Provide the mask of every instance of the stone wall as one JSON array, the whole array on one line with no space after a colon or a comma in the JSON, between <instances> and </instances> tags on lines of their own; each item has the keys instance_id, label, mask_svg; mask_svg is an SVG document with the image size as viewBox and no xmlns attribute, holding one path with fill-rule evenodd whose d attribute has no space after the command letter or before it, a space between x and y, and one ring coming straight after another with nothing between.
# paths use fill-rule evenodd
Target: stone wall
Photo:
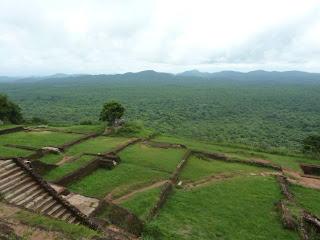
<instances>
[{"instance_id":1,"label":"stone wall","mask_svg":"<svg viewBox=\"0 0 320 240\"><path fill-rule=\"evenodd\" d=\"M163 187L160 193L157 201L153 208L150 211L147 217L146 216L146 221L149 221L153 219L161 209L165 203L168 197L172 191L173 187L172 183L170 182L166 182Z\"/></svg>"},{"instance_id":2,"label":"stone wall","mask_svg":"<svg viewBox=\"0 0 320 240\"><path fill-rule=\"evenodd\" d=\"M118 226L127 231L138 236L141 234L143 223L135 214L113 203L102 200L103 201L102 205L99 205L99 211L104 213L103 214L99 216L99 217L108 222L117 226Z\"/></svg>"},{"instance_id":3,"label":"stone wall","mask_svg":"<svg viewBox=\"0 0 320 240\"><path fill-rule=\"evenodd\" d=\"M58 166L53 164L49 164L42 162L38 160L35 160L30 163L30 167L35 170L41 175L42 175L51 170L52 169L57 168Z\"/></svg>"},{"instance_id":4,"label":"stone wall","mask_svg":"<svg viewBox=\"0 0 320 240\"><path fill-rule=\"evenodd\" d=\"M306 164L300 164L300 168L302 169L305 174L317 174L320 178L320 166L316 165Z\"/></svg>"},{"instance_id":5,"label":"stone wall","mask_svg":"<svg viewBox=\"0 0 320 240\"><path fill-rule=\"evenodd\" d=\"M61 145L58 147L61 151L65 151L68 147L72 146L82 141L88 140L88 139L99 136L99 134L90 134L83 136L79 138L75 139L71 141Z\"/></svg>"},{"instance_id":6,"label":"stone wall","mask_svg":"<svg viewBox=\"0 0 320 240\"><path fill-rule=\"evenodd\" d=\"M170 180L173 184L174 183L178 180L179 176L180 173L182 169L185 165L187 161L187 159L191 156L192 152L191 150L188 150L174 171L171 177L170 176Z\"/></svg>"},{"instance_id":7,"label":"stone wall","mask_svg":"<svg viewBox=\"0 0 320 240\"><path fill-rule=\"evenodd\" d=\"M16 132L22 131L25 129L21 126L18 127L17 127L6 129L0 130L0 135L8 134Z\"/></svg>"},{"instance_id":8,"label":"stone wall","mask_svg":"<svg viewBox=\"0 0 320 240\"><path fill-rule=\"evenodd\" d=\"M92 160L83 166L68 174L60 178L53 181L52 182L52 183L63 186L67 186L70 185L75 182L80 180L84 177L88 176L99 168L99 159L98 157L93 159Z\"/></svg>"}]
</instances>

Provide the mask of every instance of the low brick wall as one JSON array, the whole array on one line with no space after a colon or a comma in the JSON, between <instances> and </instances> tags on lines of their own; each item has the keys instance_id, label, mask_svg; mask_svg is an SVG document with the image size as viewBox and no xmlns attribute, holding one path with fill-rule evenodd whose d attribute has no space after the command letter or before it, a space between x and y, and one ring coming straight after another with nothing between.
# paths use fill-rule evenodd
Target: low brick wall
<instances>
[{"instance_id":1,"label":"low brick wall","mask_svg":"<svg viewBox=\"0 0 320 240\"><path fill-rule=\"evenodd\" d=\"M187 147L181 144L175 144L163 142L152 142L149 144L153 147L164 148L185 148Z\"/></svg>"},{"instance_id":2,"label":"low brick wall","mask_svg":"<svg viewBox=\"0 0 320 240\"><path fill-rule=\"evenodd\" d=\"M59 166L53 164L49 164L42 162L38 160L35 160L30 163L30 167L35 170L38 174L42 175L54 168L55 168Z\"/></svg>"},{"instance_id":3,"label":"low brick wall","mask_svg":"<svg viewBox=\"0 0 320 240\"><path fill-rule=\"evenodd\" d=\"M192 150L191 149L192 153L196 153L205 155L209 157L211 157L218 160L223 160L223 161L239 163L253 165L262 167L271 168L277 170L282 171L282 167L281 166L277 164L260 162L254 161L248 161L237 159L233 159L229 158L222 154L210 152L203 151L197 150Z\"/></svg>"},{"instance_id":4,"label":"low brick wall","mask_svg":"<svg viewBox=\"0 0 320 240\"><path fill-rule=\"evenodd\" d=\"M33 147L27 146L17 145L7 144L3 145L7 147L8 147L21 149L33 151L39 151L42 149Z\"/></svg>"},{"instance_id":5,"label":"low brick wall","mask_svg":"<svg viewBox=\"0 0 320 240\"><path fill-rule=\"evenodd\" d=\"M297 201L295 200L294 196L290 190L287 185L286 178L282 176L277 175L276 178L281 187L283 195L290 201L296 204L297 204Z\"/></svg>"},{"instance_id":6,"label":"low brick wall","mask_svg":"<svg viewBox=\"0 0 320 240\"><path fill-rule=\"evenodd\" d=\"M124 144L112 149L107 151L102 154L102 155L106 155L118 153L119 152L125 148L142 140L138 138L134 138L129 142Z\"/></svg>"},{"instance_id":7,"label":"low brick wall","mask_svg":"<svg viewBox=\"0 0 320 240\"><path fill-rule=\"evenodd\" d=\"M150 211L148 215L145 220L148 221L152 220L157 214L161 209L165 203L168 197L172 191L173 187L172 183L170 182L166 182L163 187L160 193L157 201L153 208Z\"/></svg>"},{"instance_id":8,"label":"low brick wall","mask_svg":"<svg viewBox=\"0 0 320 240\"><path fill-rule=\"evenodd\" d=\"M51 182L58 185L65 186L65 187L72 184L73 183L80 180L84 177L88 176L99 168L99 159L98 157L93 159L92 160L83 166L68 174L60 178L53 181Z\"/></svg>"},{"instance_id":9,"label":"low brick wall","mask_svg":"<svg viewBox=\"0 0 320 240\"><path fill-rule=\"evenodd\" d=\"M317 174L320 178L320 166L318 165L304 164L300 164L300 168L302 169L305 174Z\"/></svg>"},{"instance_id":10,"label":"low brick wall","mask_svg":"<svg viewBox=\"0 0 320 240\"><path fill-rule=\"evenodd\" d=\"M143 222L138 218L136 214L125 209L120 206L113 203L102 200L103 202L100 203L99 207L99 211L102 212L107 212L100 215L100 219L101 217L112 224L113 224L135 235L139 236L141 233L143 226Z\"/></svg>"},{"instance_id":11,"label":"low brick wall","mask_svg":"<svg viewBox=\"0 0 320 240\"><path fill-rule=\"evenodd\" d=\"M47 151L41 150L37 151L37 152L30 155L26 157L25 158L31 161L41 158L47 154Z\"/></svg>"},{"instance_id":12,"label":"low brick wall","mask_svg":"<svg viewBox=\"0 0 320 240\"><path fill-rule=\"evenodd\" d=\"M72 205L66 200L61 197L46 181L42 179L40 175L33 169L32 169L26 165L25 165L23 160L18 158L12 158L13 161L20 167L29 174L32 178L33 179L48 192L49 192L52 197L60 204L62 205L70 211L73 215L77 217L77 221L78 219L82 224L86 225L95 230L99 230L99 226L94 223L87 217L78 209Z\"/></svg>"},{"instance_id":13,"label":"low brick wall","mask_svg":"<svg viewBox=\"0 0 320 240\"><path fill-rule=\"evenodd\" d=\"M21 126L18 127L17 127L6 129L0 130L0 135L8 134L16 132L22 131L25 129Z\"/></svg>"},{"instance_id":14,"label":"low brick wall","mask_svg":"<svg viewBox=\"0 0 320 240\"><path fill-rule=\"evenodd\" d=\"M285 229L289 229L293 230L294 229L298 229L298 226L296 222L291 215L289 210L286 205L284 200L279 200L281 201L275 202L275 204L278 208L281 215L281 220L282 224Z\"/></svg>"},{"instance_id":15,"label":"low brick wall","mask_svg":"<svg viewBox=\"0 0 320 240\"><path fill-rule=\"evenodd\" d=\"M314 230L316 230L317 233L320 233L320 218L309 212L305 211L304 212L304 218L307 223L312 226Z\"/></svg>"},{"instance_id":16,"label":"low brick wall","mask_svg":"<svg viewBox=\"0 0 320 240\"><path fill-rule=\"evenodd\" d=\"M170 178L170 180L173 184L174 183L178 180L179 176L179 175L181 171L185 165L187 161L187 159L191 156L192 152L191 150L188 150L182 159L177 166L172 175Z\"/></svg>"},{"instance_id":17,"label":"low brick wall","mask_svg":"<svg viewBox=\"0 0 320 240\"><path fill-rule=\"evenodd\" d=\"M61 151L65 151L68 147L72 146L82 141L88 140L88 139L99 136L101 134L90 134L83 136L79 138L78 138L66 143L59 146L58 147Z\"/></svg>"}]
</instances>

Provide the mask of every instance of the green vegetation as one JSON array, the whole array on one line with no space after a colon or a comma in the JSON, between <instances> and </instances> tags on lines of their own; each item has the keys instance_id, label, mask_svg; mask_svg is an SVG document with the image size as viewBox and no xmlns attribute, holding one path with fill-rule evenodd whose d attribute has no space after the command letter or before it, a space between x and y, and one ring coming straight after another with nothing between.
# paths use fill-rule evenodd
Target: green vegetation
<instances>
[{"instance_id":1,"label":"green vegetation","mask_svg":"<svg viewBox=\"0 0 320 240\"><path fill-rule=\"evenodd\" d=\"M0 92L0 120L8 121L15 124L18 124L23 122L23 117L21 113L21 109L17 104L13 102L8 100L8 96L6 95L2 95Z\"/></svg>"},{"instance_id":2,"label":"green vegetation","mask_svg":"<svg viewBox=\"0 0 320 240\"><path fill-rule=\"evenodd\" d=\"M80 143L73 146L67 149L66 154L69 156L78 154L82 152L101 153L103 153L114 148L127 142L131 139L121 138L107 137L103 136L99 136L99 137L88 139L90 140L80 142Z\"/></svg>"},{"instance_id":3,"label":"green vegetation","mask_svg":"<svg viewBox=\"0 0 320 240\"><path fill-rule=\"evenodd\" d=\"M75 183L68 187L69 190L82 194L86 195L100 198L104 198L108 194L112 192L112 198L115 199L120 197L134 190L147 186L151 185L155 182L169 179L170 174L153 170L135 165L122 163L112 170L100 169L90 175Z\"/></svg>"},{"instance_id":4,"label":"green vegetation","mask_svg":"<svg viewBox=\"0 0 320 240\"><path fill-rule=\"evenodd\" d=\"M12 100L19 104L26 118L37 116L47 119L52 123L78 123L83 120L95 120L99 118L101 107L106 101L116 100L126 107L124 117L126 121L141 120L145 126L173 135L178 135L202 141L225 142L248 145L266 149L275 148L282 151L301 152L303 139L310 135L318 135L320 131L320 109L317 105L320 101L320 81L282 81L281 79L272 81L258 79L254 80L242 80L212 79L172 76L151 73L147 76L143 75L87 76L50 81L43 81L35 83L0 83L1 94L8 94Z\"/></svg>"},{"instance_id":5,"label":"green vegetation","mask_svg":"<svg viewBox=\"0 0 320 240\"><path fill-rule=\"evenodd\" d=\"M145 219L147 216L149 212L155 204L157 202L159 194L163 186L160 186L141 192L134 195L129 198L122 201L118 203L117 204L133 212L141 219Z\"/></svg>"},{"instance_id":6,"label":"green vegetation","mask_svg":"<svg viewBox=\"0 0 320 240\"><path fill-rule=\"evenodd\" d=\"M11 124L3 124L5 125L0 125L0 130L9 129L10 128L17 127L17 125Z\"/></svg>"},{"instance_id":7,"label":"green vegetation","mask_svg":"<svg viewBox=\"0 0 320 240\"><path fill-rule=\"evenodd\" d=\"M57 179L74 171L88 162L94 157L91 156L83 156L77 159L72 162L67 162L62 164L46 173L42 176L45 180L49 182Z\"/></svg>"},{"instance_id":8,"label":"green vegetation","mask_svg":"<svg viewBox=\"0 0 320 240\"><path fill-rule=\"evenodd\" d=\"M77 134L72 134L60 133L43 131L41 132L18 132L10 134L2 135L0 137L0 145L9 144L36 147L40 148L46 146L58 146L62 144L77 138L81 137L83 135Z\"/></svg>"},{"instance_id":9,"label":"green vegetation","mask_svg":"<svg viewBox=\"0 0 320 240\"><path fill-rule=\"evenodd\" d=\"M127 137L131 137L146 138L152 134L154 133L154 131L150 129L145 128L142 124L143 123L135 121L133 122L128 122L124 124L124 126L117 129L113 128L108 134L110 136Z\"/></svg>"},{"instance_id":10,"label":"green vegetation","mask_svg":"<svg viewBox=\"0 0 320 240\"><path fill-rule=\"evenodd\" d=\"M303 140L303 151L307 153L318 154L320 154L320 135L313 135L309 136Z\"/></svg>"},{"instance_id":11,"label":"green vegetation","mask_svg":"<svg viewBox=\"0 0 320 240\"><path fill-rule=\"evenodd\" d=\"M61 233L61 239L65 239L76 240L80 238L95 237L103 237L103 235L99 234L99 233L84 226L66 223L66 222L55 220L48 218L40 214L36 213L32 213L21 210L16 213L15 213L14 217L18 220L23 220L23 222L31 226L38 227L42 228L49 231L56 231Z\"/></svg>"},{"instance_id":12,"label":"green vegetation","mask_svg":"<svg viewBox=\"0 0 320 240\"><path fill-rule=\"evenodd\" d=\"M166 171L173 172L176 167L186 152L186 149L179 149L167 148L169 149L151 147L149 144L139 143L128 147L122 151L118 154L123 162L151 168Z\"/></svg>"},{"instance_id":13,"label":"green vegetation","mask_svg":"<svg viewBox=\"0 0 320 240\"><path fill-rule=\"evenodd\" d=\"M191 149L196 149L206 151L216 152L224 154L231 158L236 158L244 160L246 159L248 160L251 158L261 158L274 163L282 165L292 170L297 172L300 170L299 163L305 163L316 164L319 162L317 159L313 159L302 156L296 155L298 156L293 156L274 154L263 152L258 152L253 149L249 148L238 148L234 146L230 145L230 146L226 145L212 144L199 142L192 140L181 138L166 136L158 136L150 141L165 142L182 144Z\"/></svg>"},{"instance_id":14,"label":"green vegetation","mask_svg":"<svg viewBox=\"0 0 320 240\"><path fill-rule=\"evenodd\" d=\"M240 174L247 175L250 173L269 172L274 172L275 170L273 169L254 166L237 163L232 163L220 161L210 162L200 159L195 156L191 156L182 171L180 175L180 180L193 181L200 180L210 176L213 176L217 174L224 174L228 176L236 175Z\"/></svg>"},{"instance_id":15,"label":"green vegetation","mask_svg":"<svg viewBox=\"0 0 320 240\"><path fill-rule=\"evenodd\" d=\"M107 124L96 124L92 125L80 125L62 126L49 126L48 129L58 129L62 130L77 131L81 132L96 133L103 133L103 132L107 126Z\"/></svg>"},{"instance_id":16,"label":"green vegetation","mask_svg":"<svg viewBox=\"0 0 320 240\"><path fill-rule=\"evenodd\" d=\"M2 146L0 146L0 157L18 157L16 156L24 157L33 154L34 152L32 151L21 149L14 148Z\"/></svg>"},{"instance_id":17,"label":"green vegetation","mask_svg":"<svg viewBox=\"0 0 320 240\"><path fill-rule=\"evenodd\" d=\"M294 196L298 203L303 209L312 213L320 217L320 206L319 202L320 196L320 190L307 188L300 186L295 184L289 183L290 190L293 192Z\"/></svg>"},{"instance_id":18,"label":"green vegetation","mask_svg":"<svg viewBox=\"0 0 320 240\"><path fill-rule=\"evenodd\" d=\"M122 115L123 116L125 109L120 103L115 101L110 101L112 102L108 102L104 103L103 108L100 114L100 120L104 121L108 121L109 125L112 126L115 122L116 119L121 119Z\"/></svg>"},{"instance_id":19,"label":"green vegetation","mask_svg":"<svg viewBox=\"0 0 320 240\"><path fill-rule=\"evenodd\" d=\"M274 177L250 176L213 182L205 186L199 188L195 188L190 191L175 190L169 197L163 209L158 215L156 219L146 225L143 235L144 239L245 239L299 239L298 234L292 231L284 230L281 223L279 216L275 207L274 202L282 198L280 187Z\"/></svg>"},{"instance_id":20,"label":"green vegetation","mask_svg":"<svg viewBox=\"0 0 320 240\"><path fill-rule=\"evenodd\" d=\"M63 158L63 156L62 155L54 154L48 154L43 157L39 159L41 161L48 164L55 164L62 160Z\"/></svg>"}]
</instances>

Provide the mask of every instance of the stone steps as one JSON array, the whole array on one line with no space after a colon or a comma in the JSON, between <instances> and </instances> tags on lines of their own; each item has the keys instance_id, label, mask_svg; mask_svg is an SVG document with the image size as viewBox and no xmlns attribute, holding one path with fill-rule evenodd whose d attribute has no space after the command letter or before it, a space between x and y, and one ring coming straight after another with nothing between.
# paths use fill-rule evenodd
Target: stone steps
<instances>
[{"instance_id":1,"label":"stone steps","mask_svg":"<svg viewBox=\"0 0 320 240\"><path fill-rule=\"evenodd\" d=\"M66 207L55 200L51 195L49 191L37 182L31 177L21 168L12 160L0 160L0 193L6 201L12 204L34 211L40 212L50 216L54 218L78 225L80 224L80 222L76 215L72 214Z\"/></svg>"}]
</instances>

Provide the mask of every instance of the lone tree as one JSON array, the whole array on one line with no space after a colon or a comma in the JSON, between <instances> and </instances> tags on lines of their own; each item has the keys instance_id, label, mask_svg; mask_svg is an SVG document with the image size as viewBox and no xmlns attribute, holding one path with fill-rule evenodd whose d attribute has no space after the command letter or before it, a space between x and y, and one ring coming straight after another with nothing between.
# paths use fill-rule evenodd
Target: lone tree
<instances>
[{"instance_id":1,"label":"lone tree","mask_svg":"<svg viewBox=\"0 0 320 240\"><path fill-rule=\"evenodd\" d=\"M21 108L15 103L11 101L9 101L7 95L1 95L0 93L0 119L3 120L7 120L11 122L11 123L18 124L23 122L23 117L21 113Z\"/></svg>"},{"instance_id":2,"label":"lone tree","mask_svg":"<svg viewBox=\"0 0 320 240\"><path fill-rule=\"evenodd\" d=\"M311 153L320 154L320 135L311 135L309 136L303 140L303 152L306 153Z\"/></svg>"},{"instance_id":3,"label":"lone tree","mask_svg":"<svg viewBox=\"0 0 320 240\"><path fill-rule=\"evenodd\" d=\"M103 108L100 114L100 120L104 121L108 121L110 126L112 126L115 122L116 119L120 119L123 115L125 110L124 106L119 103L115 101L110 101L112 102L108 102L104 103Z\"/></svg>"}]
</instances>

